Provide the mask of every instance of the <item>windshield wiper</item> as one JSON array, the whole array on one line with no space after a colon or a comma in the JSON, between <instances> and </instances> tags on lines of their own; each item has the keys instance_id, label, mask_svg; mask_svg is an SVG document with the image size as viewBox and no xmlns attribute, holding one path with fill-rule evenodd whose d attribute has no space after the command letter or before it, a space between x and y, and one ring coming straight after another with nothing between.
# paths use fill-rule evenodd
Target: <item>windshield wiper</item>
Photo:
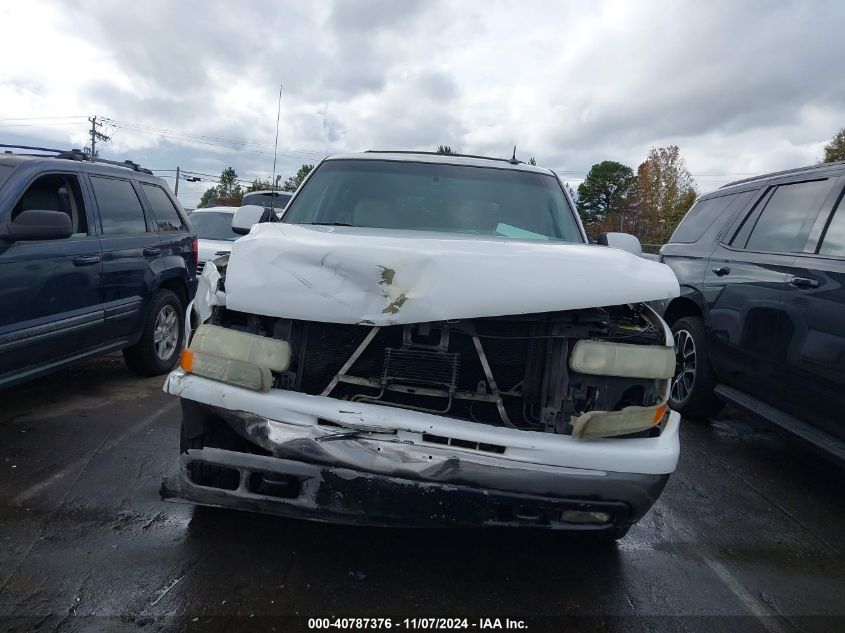
<instances>
[{"instance_id":1,"label":"windshield wiper","mask_svg":"<svg viewBox=\"0 0 845 633\"><path fill-rule=\"evenodd\" d=\"M357 226L352 224L344 222L311 222L307 224L325 226L336 226L353 227Z\"/></svg>"}]
</instances>

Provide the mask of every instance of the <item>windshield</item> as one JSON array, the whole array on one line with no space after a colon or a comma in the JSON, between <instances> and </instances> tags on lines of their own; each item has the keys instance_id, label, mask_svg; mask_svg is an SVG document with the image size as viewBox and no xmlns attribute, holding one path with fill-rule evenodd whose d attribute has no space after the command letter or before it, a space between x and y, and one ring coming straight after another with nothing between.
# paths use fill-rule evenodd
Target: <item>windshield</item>
<instances>
[{"instance_id":1,"label":"windshield","mask_svg":"<svg viewBox=\"0 0 845 633\"><path fill-rule=\"evenodd\" d=\"M292 198L292 193L274 192L263 192L259 193L249 193L244 195L241 204L244 205L258 205L266 207L270 207L272 201L272 207L276 209L284 209L287 203Z\"/></svg>"},{"instance_id":2,"label":"windshield","mask_svg":"<svg viewBox=\"0 0 845 633\"><path fill-rule=\"evenodd\" d=\"M190 221L196 233L198 238L204 239L234 241L240 236L232 231L231 226L233 217L233 213L202 211L200 212L195 212L190 215Z\"/></svg>"},{"instance_id":3,"label":"windshield","mask_svg":"<svg viewBox=\"0 0 845 633\"><path fill-rule=\"evenodd\" d=\"M299 224L335 224L368 227L477 234L521 239L552 240L580 243L584 241L558 181L551 175L519 170L425 163L352 159L326 161L315 171L284 215L283 222Z\"/></svg>"}]
</instances>

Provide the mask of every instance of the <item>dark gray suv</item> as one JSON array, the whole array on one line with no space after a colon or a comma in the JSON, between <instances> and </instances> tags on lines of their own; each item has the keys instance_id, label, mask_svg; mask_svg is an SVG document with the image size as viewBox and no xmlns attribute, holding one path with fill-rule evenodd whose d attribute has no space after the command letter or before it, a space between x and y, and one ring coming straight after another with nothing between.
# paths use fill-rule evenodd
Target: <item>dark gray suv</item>
<instances>
[{"instance_id":1,"label":"dark gray suv","mask_svg":"<svg viewBox=\"0 0 845 633\"><path fill-rule=\"evenodd\" d=\"M195 292L197 243L183 209L162 180L134 163L91 162L80 151L65 152L40 148L19 148L31 153L0 153L0 387L5 387L87 358L122 348L128 366L140 374L151 375L166 373L175 365L182 346L185 308Z\"/></svg>"},{"instance_id":2,"label":"dark gray suv","mask_svg":"<svg viewBox=\"0 0 845 633\"><path fill-rule=\"evenodd\" d=\"M784 427L831 453L845 459L845 240L845 163L838 162L775 173L733 183L698 199L661 252L661 260L676 271L682 294L667 305L663 316L674 332L677 362L669 406L688 417L706 417L718 411L727 400Z\"/></svg>"}]
</instances>

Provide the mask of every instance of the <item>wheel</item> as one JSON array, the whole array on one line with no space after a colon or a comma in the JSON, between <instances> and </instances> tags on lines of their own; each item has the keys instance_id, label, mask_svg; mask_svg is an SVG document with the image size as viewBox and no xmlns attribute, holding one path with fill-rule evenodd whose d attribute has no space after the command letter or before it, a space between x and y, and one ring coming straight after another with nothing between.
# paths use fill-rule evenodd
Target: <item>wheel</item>
<instances>
[{"instance_id":1,"label":"wheel","mask_svg":"<svg viewBox=\"0 0 845 633\"><path fill-rule=\"evenodd\" d=\"M672 326L676 358L676 371L672 380L669 404L670 408L679 412L684 418L704 420L719 412L723 405L714 394L717 381L709 360L704 323L700 317L688 316L677 320Z\"/></svg>"},{"instance_id":2,"label":"wheel","mask_svg":"<svg viewBox=\"0 0 845 633\"><path fill-rule=\"evenodd\" d=\"M134 345L123 350L124 359L131 370L145 376L153 376L169 372L178 361L184 337L184 312L181 302L176 294L170 290L160 289L153 298L140 340Z\"/></svg>"}]
</instances>

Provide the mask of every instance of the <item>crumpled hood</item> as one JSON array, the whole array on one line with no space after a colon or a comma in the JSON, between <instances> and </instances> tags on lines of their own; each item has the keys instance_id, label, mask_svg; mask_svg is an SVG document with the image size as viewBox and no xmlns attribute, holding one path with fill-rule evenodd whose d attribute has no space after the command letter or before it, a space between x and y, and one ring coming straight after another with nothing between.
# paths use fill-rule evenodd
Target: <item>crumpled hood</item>
<instances>
[{"instance_id":1,"label":"crumpled hood","mask_svg":"<svg viewBox=\"0 0 845 633\"><path fill-rule=\"evenodd\" d=\"M248 313L322 322L386 325L532 313L625 304L672 298L680 294L677 279L669 267L614 248L466 235L351 227L330 227L267 223L255 226L248 235L233 243L226 274L226 305L230 309Z\"/></svg>"}]
</instances>

